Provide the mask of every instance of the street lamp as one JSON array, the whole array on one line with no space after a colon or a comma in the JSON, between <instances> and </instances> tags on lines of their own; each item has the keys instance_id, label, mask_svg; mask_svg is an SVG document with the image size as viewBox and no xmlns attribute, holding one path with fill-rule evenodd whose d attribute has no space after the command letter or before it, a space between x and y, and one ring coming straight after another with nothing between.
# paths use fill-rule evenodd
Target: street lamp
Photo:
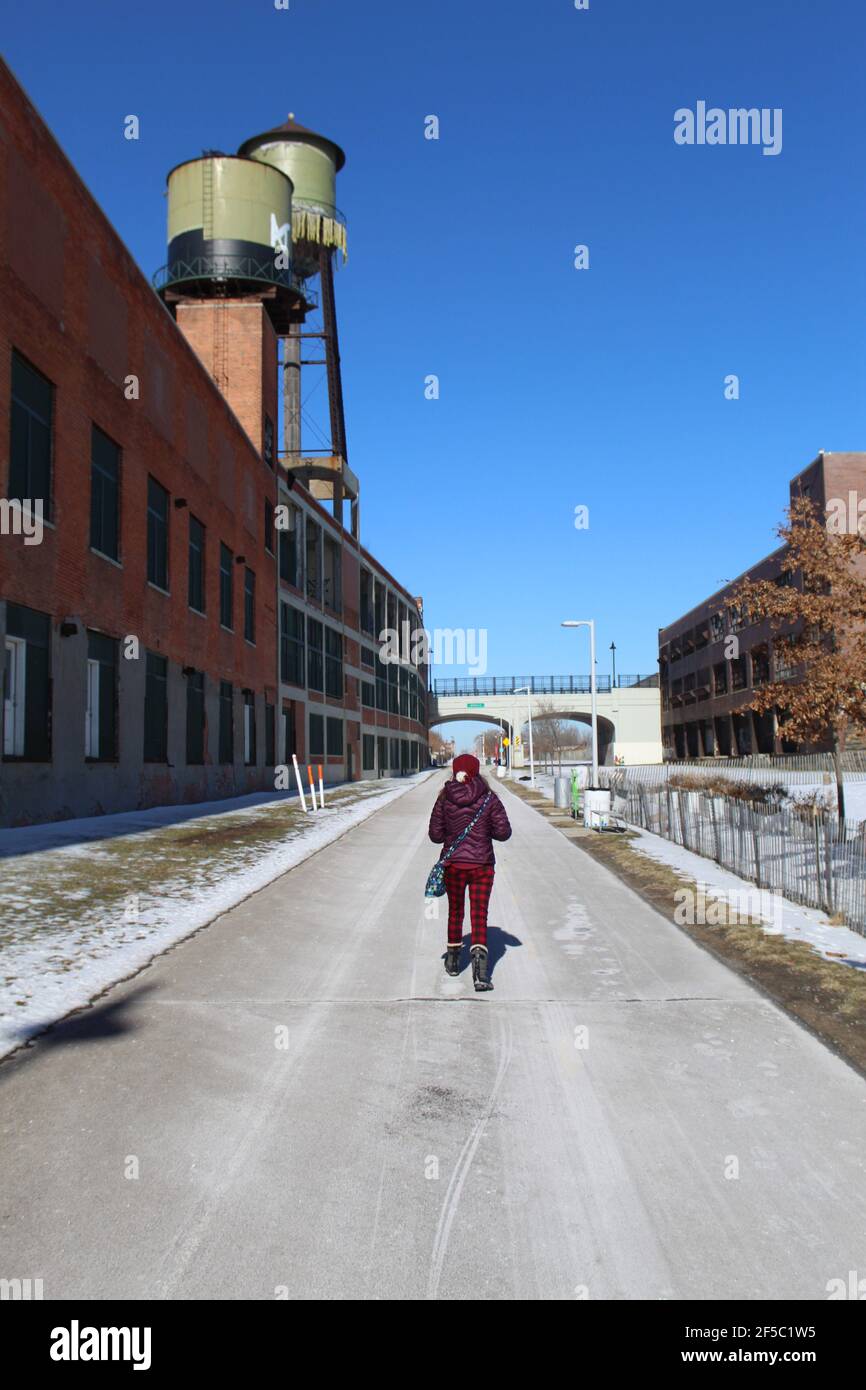
<instances>
[{"instance_id":1,"label":"street lamp","mask_svg":"<svg viewBox=\"0 0 866 1390\"><path fill-rule=\"evenodd\" d=\"M528 686L516 688L514 693L527 693L528 722L529 728L530 764L531 773L530 782L531 788L535 788L534 758L533 741L533 731L531 705L531 688L528 684Z\"/></svg>"},{"instance_id":2,"label":"street lamp","mask_svg":"<svg viewBox=\"0 0 866 1390\"><path fill-rule=\"evenodd\" d=\"M612 685L615 689L616 683L616 678L615 657L616 649L615 642L612 641L610 645L610 649L612 656Z\"/></svg>"},{"instance_id":3,"label":"street lamp","mask_svg":"<svg viewBox=\"0 0 866 1390\"><path fill-rule=\"evenodd\" d=\"M561 623L562 627L575 628L587 625L590 631L590 654L591 714L592 764L592 789L598 789L598 742L595 654L595 627L594 620L566 620Z\"/></svg>"}]
</instances>

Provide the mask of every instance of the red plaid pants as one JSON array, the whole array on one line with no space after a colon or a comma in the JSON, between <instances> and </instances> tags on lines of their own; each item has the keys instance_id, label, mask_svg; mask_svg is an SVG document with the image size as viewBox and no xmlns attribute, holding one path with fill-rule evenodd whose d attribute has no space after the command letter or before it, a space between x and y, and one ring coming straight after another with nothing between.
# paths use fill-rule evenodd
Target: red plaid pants
<instances>
[{"instance_id":1,"label":"red plaid pants","mask_svg":"<svg viewBox=\"0 0 866 1390\"><path fill-rule=\"evenodd\" d=\"M469 889L471 932L471 945L487 945L487 913L494 880L495 866L491 864L450 863L445 866L444 875L449 905L448 932L448 945L453 946L460 945L462 941L465 904L465 889Z\"/></svg>"}]
</instances>

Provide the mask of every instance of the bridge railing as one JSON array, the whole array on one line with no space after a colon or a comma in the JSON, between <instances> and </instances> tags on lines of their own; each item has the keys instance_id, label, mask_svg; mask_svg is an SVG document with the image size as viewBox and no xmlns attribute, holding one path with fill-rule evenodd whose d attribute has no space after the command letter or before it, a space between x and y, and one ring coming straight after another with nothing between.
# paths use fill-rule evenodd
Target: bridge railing
<instances>
[{"instance_id":1,"label":"bridge railing","mask_svg":"<svg viewBox=\"0 0 866 1390\"><path fill-rule=\"evenodd\" d=\"M560 676L458 677L433 680L432 693L436 696L466 696L505 695L514 693L528 686L533 694L542 696L549 694L590 694L590 675L564 675ZM597 675L596 688L599 693L609 693L613 689L643 686L658 686L658 672L647 675L617 675L614 683L610 675Z\"/></svg>"}]
</instances>

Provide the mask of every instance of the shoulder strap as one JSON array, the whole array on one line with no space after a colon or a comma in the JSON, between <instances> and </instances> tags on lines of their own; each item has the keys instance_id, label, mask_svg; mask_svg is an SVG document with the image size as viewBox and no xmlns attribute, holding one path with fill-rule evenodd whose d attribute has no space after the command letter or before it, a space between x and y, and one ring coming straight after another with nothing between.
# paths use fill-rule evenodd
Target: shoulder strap
<instances>
[{"instance_id":1,"label":"shoulder strap","mask_svg":"<svg viewBox=\"0 0 866 1390\"><path fill-rule=\"evenodd\" d=\"M459 845L467 836L474 827L486 807L492 796L492 792L488 793L479 809L471 821L458 835L450 847L441 858L439 862L444 863L454 852Z\"/></svg>"}]
</instances>

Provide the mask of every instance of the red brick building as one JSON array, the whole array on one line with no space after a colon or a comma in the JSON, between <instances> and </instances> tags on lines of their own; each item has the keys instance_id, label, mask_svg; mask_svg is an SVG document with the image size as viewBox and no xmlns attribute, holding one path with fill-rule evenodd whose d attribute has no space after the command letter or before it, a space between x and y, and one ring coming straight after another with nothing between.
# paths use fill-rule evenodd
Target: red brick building
<instances>
[{"instance_id":1,"label":"red brick building","mask_svg":"<svg viewBox=\"0 0 866 1390\"><path fill-rule=\"evenodd\" d=\"M342 727L342 756L329 759L330 777L360 776L359 545L296 483L291 496L335 542L341 555L339 609L333 615L331 695L307 687L307 630L303 631L304 684L280 696L279 538L273 525L281 467L272 448L277 415L277 343L266 309L256 302L179 305L176 322L145 278L6 66L0 63L0 408L0 651L3 657L4 712L0 791L0 825L273 790L275 764L289 751L310 752L307 704L328 700ZM426 740L422 699L413 721L389 723L419 746L407 763L418 766ZM303 592L304 621L324 601ZM333 664L338 654L342 690L337 698Z\"/></svg>"},{"instance_id":2,"label":"red brick building","mask_svg":"<svg viewBox=\"0 0 866 1390\"><path fill-rule=\"evenodd\" d=\"M659 632L659 648L663 757L668 760L828 751L824 746L805 747L784 739L779 717L771 710L761 715L747 708L756 687L778 676L770 621L747 624L731 601L734 590L744 578L759 580L778 578L785 551L783 546ZM856 530L858 517L866 513L866 452L842 452L821 454L789 483L790 499L801 494L813 499L824 516L843 505Z\"/></svg>"}]
</instances>

